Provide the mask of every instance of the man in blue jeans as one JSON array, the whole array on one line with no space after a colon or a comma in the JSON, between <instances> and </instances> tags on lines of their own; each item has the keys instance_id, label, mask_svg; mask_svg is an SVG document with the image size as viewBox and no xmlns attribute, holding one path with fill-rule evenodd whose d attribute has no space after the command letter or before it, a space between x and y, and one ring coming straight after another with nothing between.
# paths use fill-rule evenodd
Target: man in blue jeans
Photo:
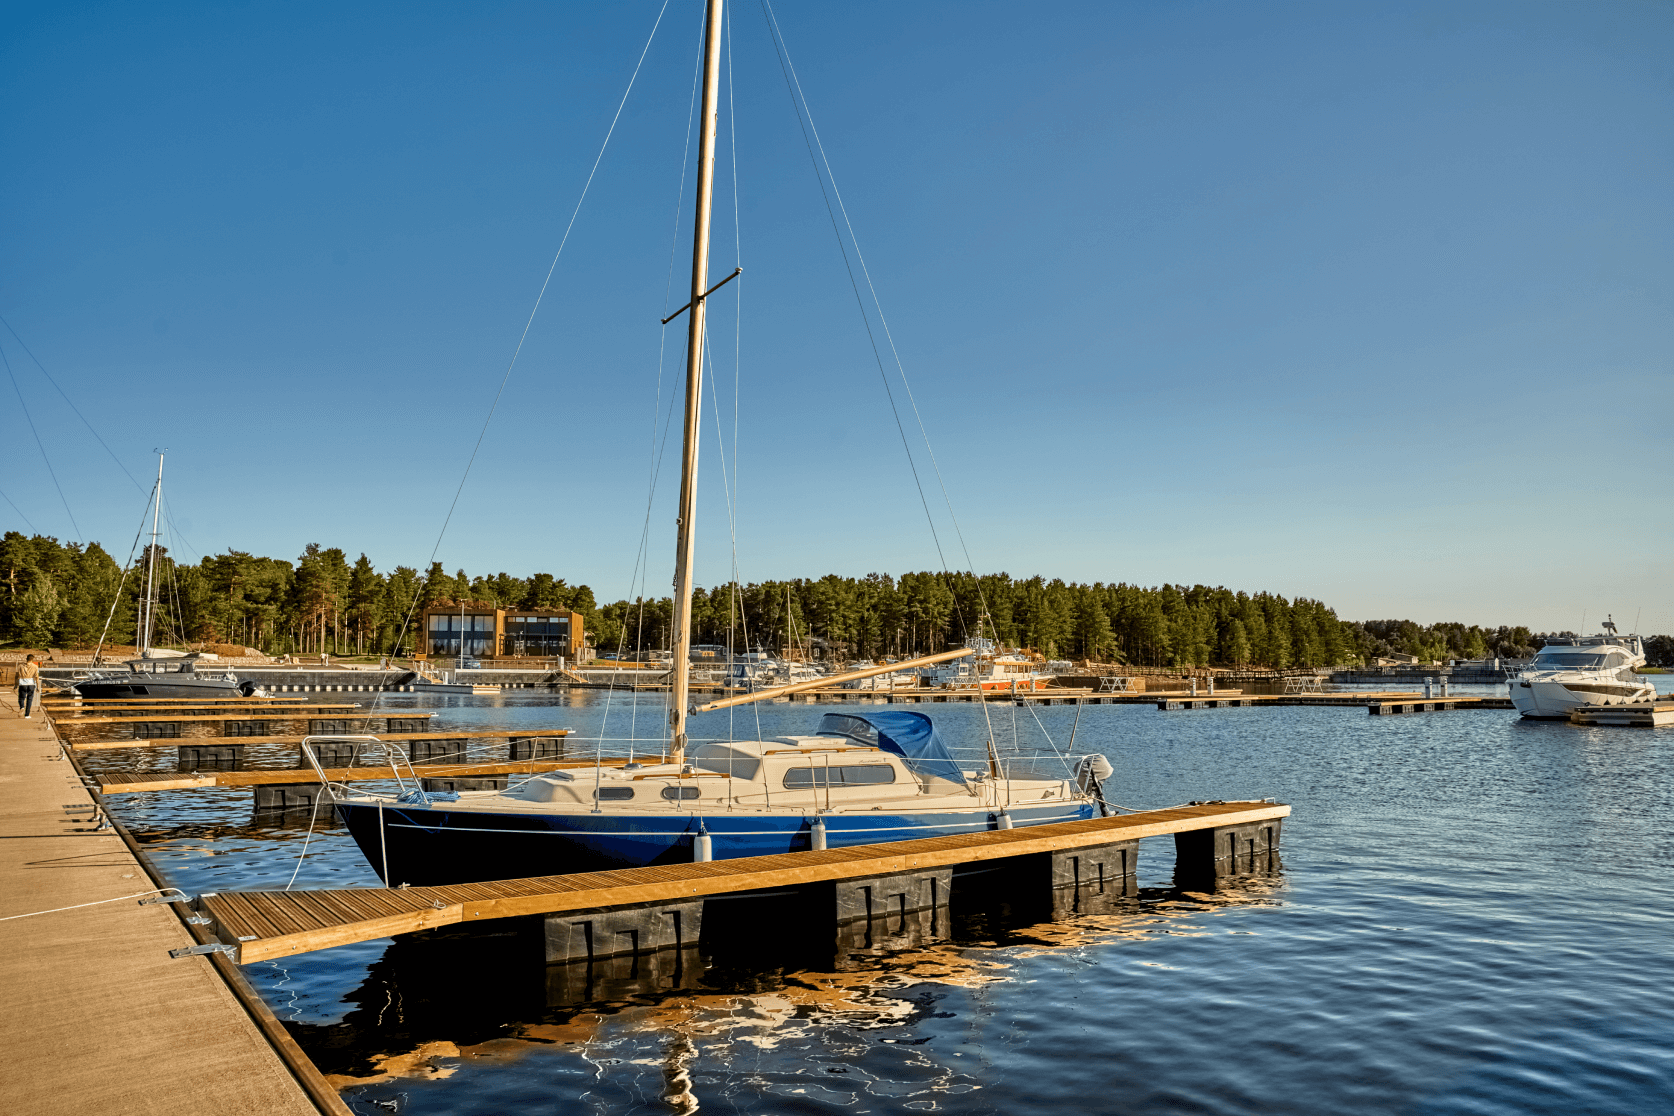
<instances>
[{"instance_id":1,"label":"man in blue jeans","mask_svg":"<svg viewBox=\"0 0 1674 1116\"><path fill-rule=\"evenodd\" d=\"M17 689L19 710L25 719L30 719L33 702L38 686L40 668L34 655L30 654L26 658L26 662L19 668L17 678Z\"/></svg>"}]
</instances>

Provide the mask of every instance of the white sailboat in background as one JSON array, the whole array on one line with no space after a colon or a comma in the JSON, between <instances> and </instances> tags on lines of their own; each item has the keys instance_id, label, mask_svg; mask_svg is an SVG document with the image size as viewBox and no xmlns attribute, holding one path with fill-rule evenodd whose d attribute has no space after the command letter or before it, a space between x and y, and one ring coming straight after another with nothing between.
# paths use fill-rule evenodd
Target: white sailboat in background
<instances>
[{"instance_id":1,"label":"white sailboat in background","mask_svg":"<svg viewBox=\"0 0 1674 1116\"><path fill-rule=\"evenodd\" d=\"M158 587L157 566L164 454L159 452L157 479L152 496L152 527L147 555L145 587L136 623L138 658L126 661L127 672L96 673L69 686L69 691L82 698L218 698L250 696L258 692L253 682L242 682L230 671L200 673L199 668L218 661L218 656L207 653L183 653L153 646Z\"/></svg>"}]
</instances>

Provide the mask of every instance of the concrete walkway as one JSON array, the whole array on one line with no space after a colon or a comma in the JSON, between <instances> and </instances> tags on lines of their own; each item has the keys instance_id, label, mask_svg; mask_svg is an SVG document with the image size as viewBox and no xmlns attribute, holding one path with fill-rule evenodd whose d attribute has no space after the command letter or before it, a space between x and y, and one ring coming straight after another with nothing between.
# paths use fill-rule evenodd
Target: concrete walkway
<instances>
[{"instance_id":1,"label":"concrete walkway","mask_svg":"<svg viewBox=\"0 0 1674 1116\"><path fill-rule=\"evenodd\" d=\"M156 1113L171 1116L320 1116L315 1106L237 998L206 957L170 959L168 950L195 943L170 907L127 900L0 922L0 1093L7 1111L35 1116ZM94 831L88 810L67 813L63 807L92 805L39 709L31 721L20 718L10 686L0 701L0 918L147 892L153 885L114 830Z\"/></svg>"}]
</instances>

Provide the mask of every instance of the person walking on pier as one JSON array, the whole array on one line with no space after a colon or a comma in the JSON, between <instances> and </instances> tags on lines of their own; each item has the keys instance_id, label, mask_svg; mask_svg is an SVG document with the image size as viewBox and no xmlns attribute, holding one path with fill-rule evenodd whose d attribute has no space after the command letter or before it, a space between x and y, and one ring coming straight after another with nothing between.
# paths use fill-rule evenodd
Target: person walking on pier
<instances>
[{"instance_id":1,"label":"person walking on pier","mask_svg":"<svg viewBox=\"0 0 1674 1116\"><path fill-rule=\"evenodd\" d=\"M17 692L19 711L25 719L30 719L33 702L37 690L40 667L33 654L29 654L17 674Z\"/></svg>"}]
</instances>

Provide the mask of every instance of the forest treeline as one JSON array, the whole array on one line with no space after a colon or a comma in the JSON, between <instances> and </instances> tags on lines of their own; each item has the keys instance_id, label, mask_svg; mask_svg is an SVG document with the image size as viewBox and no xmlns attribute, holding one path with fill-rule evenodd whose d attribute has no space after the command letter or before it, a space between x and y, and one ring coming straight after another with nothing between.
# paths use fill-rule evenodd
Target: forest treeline
<instances>
[{"instance_id":1,"label":"forest treeline","mask_svg":"<svg viewBox=\"0 0 1674 1116\"><path fill-rule=\"evenodd\" d=\"M1057 579L922 572L776 581L699 589L694 596L694 642L778 650L791 645L842 659L937 652L981 633L1056 658L1171 668L1215 666L1272 668L1349 666L1392 651L1428 659L1529 656L1542 639L1524 627L1484 628L1451 623L1423 626L1407 620L1345 622L1321 601L1200 586L1137 587L1123 583L1072 583ZM351 563L345 550L310 544L295 562L231 550L190 565L158 549L154 642L164 645L238 643L268 653L409 654L416 634L409 618L428 605L468 603L505 608L570 608L582 614L589 642L602 653L630 653L667 647L673 612L669 597L598 604L591 589L544 572L529 576L448 574L440 563L378 572L363 553ZM106 643L132 645L145 587L145 554L128 573L99 544L69 544L13 531L0 538L0 644L31 647L92 648L109 623Z\"/></svg>"}]
</instances>

